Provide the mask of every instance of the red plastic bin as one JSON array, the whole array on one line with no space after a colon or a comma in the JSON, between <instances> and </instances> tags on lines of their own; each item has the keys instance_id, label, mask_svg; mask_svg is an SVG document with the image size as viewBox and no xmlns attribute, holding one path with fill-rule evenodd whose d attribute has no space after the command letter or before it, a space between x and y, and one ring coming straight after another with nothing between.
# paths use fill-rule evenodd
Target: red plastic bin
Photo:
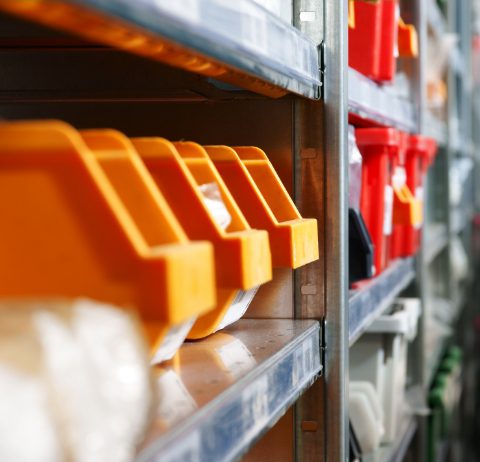
<instances>
[{"instance_id":1,"label":"red plastic bin","mask_svg":"<svg viewBox=\"0 0 480 462\"><path fill-rule=\"evenodd\" d=\"M424 182L428 169L434 161L437 150L437 145L434 139L419 135L413 135L409 137L406 153L406 158L407 184L417 200L423 204L424 198ZM419 249L421 241L421 227L418 227L413 234L409 235L405 241L406 250L414 253Z\"/></svg>"},{"instance_id":2,"label":"red plastic bin","mask_svg":"<svg viewBox=\"0 0 480 462\"><path fill-rule=\"evenodd\" d=\"M412 211L413 207L418 207L418 204L408 185L406 167L405 169L406 156L409 140L409 135L404 132L399 132L399 138L400 142L398 151L393 159L392 179L392 183L394 190L393 217L392 231L390 251L390 259L393 260L400 257L406 257L414 254L416 249L411 249L406 246L406 241L411 241L416 231L415 225L419 222L418 217L412 218Z\"/></svg>"},{"instance_id":3,"label":"red plastic bin","mask_svg":"<svg viewBox=\"0 0 480 462\"><path fill-rule=\"evenodd\" d=\"M390 258L390 238L392 231L393 192L392 181L392 175L394 164L394 158L399 154L400 136L398 131L392 128L361 128L356 130L356 140L363 157L361 202L360 206L361 212L375 247L374 261L377 274L381 273L388 265Z\"/></svg>"},{"instance_id":4,"label":"red plastic bin","mask_svg":"<svg viewBox=\"0 0 480 462\"><path fill-rule=\"evenodd\" d=\"M393 80L396 68L395 53L397 38L397 0L381 0L375 3L362 0L355 0L354 5L355 26L349 29L349 66L372 79L378 81L389 81Z\"/></svg>"}]
</instances>

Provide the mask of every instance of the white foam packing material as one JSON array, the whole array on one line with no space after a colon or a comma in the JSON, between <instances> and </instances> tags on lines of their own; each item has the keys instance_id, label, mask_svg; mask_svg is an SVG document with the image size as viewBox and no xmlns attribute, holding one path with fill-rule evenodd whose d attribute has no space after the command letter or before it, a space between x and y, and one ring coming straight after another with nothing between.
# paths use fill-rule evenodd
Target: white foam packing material
<instances>
[{"instance_id":1,"label":"white foam packing material","mask_svg":"<svg viewBox=\"0 0 480 462\"><path fill-rule=\"evenodd\" d=\"M143 436L150 415L153 396L148 354L136 324L128 313L103 304L82 299L73 302L61 301L39 302L3 301L0 305L0 394L10 397L0 403L0 460L22 462L53 462L67 460L74 462L126 462L133 459L137 445Z\"/></svg>"}]
</instances>

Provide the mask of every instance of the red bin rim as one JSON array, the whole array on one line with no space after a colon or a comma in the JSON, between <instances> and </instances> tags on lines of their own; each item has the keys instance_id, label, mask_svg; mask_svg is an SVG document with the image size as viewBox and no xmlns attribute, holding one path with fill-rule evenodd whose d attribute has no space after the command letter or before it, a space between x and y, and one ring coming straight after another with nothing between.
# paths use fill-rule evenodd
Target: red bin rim
<instances>
[{"instance_id":1,"label":"red bin rim","mask_svg":"<svg viewBox=\"0 0 480 462\"><path fill-rule=\"evenodd\" d=\"M399 131L393 128L357 128L355 132L356 140L358 147L371 146L378 146L399 147L401 142L400 137Z\"/></svg>"}]
</instances>

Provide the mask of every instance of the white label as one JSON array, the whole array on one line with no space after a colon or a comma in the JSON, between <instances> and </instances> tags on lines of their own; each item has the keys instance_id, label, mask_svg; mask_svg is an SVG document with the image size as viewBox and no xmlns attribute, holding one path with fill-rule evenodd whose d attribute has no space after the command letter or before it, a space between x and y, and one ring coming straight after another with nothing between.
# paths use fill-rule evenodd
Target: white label
<instances>
[{"instance_id":1,"label":"white label","mask_svg":"<svg viewBox=\"0 0 480 462\"><path fill-rule=\"evenodd\" d=\"M304 369L306 374L310 373L310 372L314 367L314 349L312 341L309 339L305 341L304 342L302 346L304 358Z\"/></svg>"},{"instance_id":2,"label":"white label","mask_svg":"<svg viewBox=\"0 0 480 462\"><path fill-rule=\"evenodd\" d=\"M384 193L384 216L383 231L384 235L388 236L392 234L393 207L394 195L394 191L391 185L386 185Z\"/></svg>"},{"instance_id":3,"label":"white label","mask_svg":"<svg viewBox=\"0 0 480 462\"><path fill-rule=\"evenodd\" d=\"M171 426L197 409L197 405L187 390L179 376L172 370L168 370L159 376L157 382L157 394L159 401L157 411L157 415L160 420L167 425Z\"/></svg>"},{"instance_id":4,"label":"white label","mask_svg":"<svg viewBox=\"0 0 480 462\"><path fill-rule=\"evenodd\" d=\"M406 171L404 167L398 166L395 169L392 181L395 189L401 189L406 183Z\"/></svg>"},{"instance_id":5,"label":"white label","mask_svg":"<svg viewBox=\"0 0 480 462\"><path fill-rule=\"evenodd\" d=\"M235 378L237 378L253 368L257 364L252 354L244 344L238 339L234 339L234 340L214 350L217 352L225 367Z\"/></svg>"},{"instance_id":6,"label":"white label","mask_svg":"<svg viewBox=\"0 0 480 462\"><path fill-rule=\"evenodd\" d=\"M223 319L217 327L216 331L220 330L233 323L240 319L244 315L255 295L258 290L258 286L254 288L247 291L238 291L234 299L226 313Z\"/></svg>"},{"instance_id":7,"label":"white label","mask_svg":"<svg viewBox=\"0 0 480 462\"><path fill-rule=\"evenodd\" d=\"M166 335L161 344L156 351L151 361L151 364L156 364L171 359L183 343L187 335L198 317L193 317L185 323L172 327Z\"/></svg>"},{"instance_id":8,"label":"white label","mask_svg":"<svg viewBox=\"0 0 480 462\"><path fill-rule=\"evenodd\" d=\"M424 190L423 186L417 186L415 190L415 198L423 203L424 199Z\"/></svg>"},{"instance_id":9,"label":"white label","mask_svg":"<svg viewBox=\"0 0 480 462\"><path fill-rule=\"evenodd\" d=\"M166 456L161 452L151 459L155 462L200 462L202 454L203 454L201 436L202 429L200 428L189 433L185 438L182 438L182 443L173 446L172 450L168 450Z\"/></svg>"},{"instance_id":10,"label":"white label","mask_svg":"<svg viewBox=\"0 0 480 462\"><path fill-rule=\"evenodd\" d=\"M250 18L249 22L245 21L242 25L243 41L243 45L261 54L268 55L268 39L267 34L268 28L264 17L257 17L255 18Z\"/></svg>"},{"instance_id":11,"label":"white label","mask_svg":"<svg viewBox=\"0 0 480 462\"><path fill-rule=\"evenodd\" d=\"M244 390L242 394L242 409L244 409L250 413L250 419L252 426L250 430L252 434L257 434L261 428L265 426L268 420L270 414L269 409L269 396L272 396L273 391L269 386L268 376L264 375L257 379L252 385Z\"/></svg>"},{"instance_id":12,"label":"white label","mask_svg":"<svg viewBox=\"0 0 480 462\"><path fill-rule=\"evenodd\" d=\"M168 0L154 0L150 3L168 14L179 17L183 20L191 22L196 24L201 22L200 2L197 0L183 0L179 2Z\"/></svg>"}]
</instances>

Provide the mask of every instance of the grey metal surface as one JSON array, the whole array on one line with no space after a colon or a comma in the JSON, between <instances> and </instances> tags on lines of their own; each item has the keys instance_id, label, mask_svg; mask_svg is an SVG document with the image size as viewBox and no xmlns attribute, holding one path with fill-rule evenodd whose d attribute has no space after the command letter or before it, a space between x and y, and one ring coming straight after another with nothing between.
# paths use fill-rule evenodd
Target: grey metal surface
<instances>
[{"instance_id":1,"label":"grey metal surface","mask_svg":"<svg viewBox=\"0 0 480 462\"><path fill-rule=\"evenodd\" d=\"M347 1L325 0L325 13L328 20L325 25L325 87L324 91L325 115L324 141L325 145L325 257L326 295L325 299L326 315L326 353L325 357L326 407L325 421L327 444L325 455L325 461L345 461L348 457L348 437L349 433L348 404L349 325L348 306L348 155L347 141L349 88L348 82L347 19Z\"/></svg>"},{"instance_id":2,"label":"grey metal surface","mask_svg":"<svg viewBox=\"0 0 480 462\"><path fill-rule=\"evenodd\" d=\"M251 0L238 0L234 2L226 0L182 0L173 2L169 0L69 0L69 1L143 29L239 70L290 91L314 99L320 96L320 88L318 54L314 43L299 31Z\"/></svg>"},{"instance_id":3,"label":"grey metal surface","mask_svg":"<svg viewBox=\"0 0 480 462\"><path fill-rule=\"evenodd\" d=\"M448 231L446 225L443 223L429 223L425 225L424 234L424 242L423 246L424 250L423 252L425 265L431 263L448 244Z\"/></svg>"},{"instance_id":4,"label":"grey metal surface","mask_svg":"<svg viewBox=\"0 0 480 462\"><path fill-rule=\"evenodd\" d=\"M303 212L312 210L319 221L319 233L322 259L298 273L296 289L297 316L321 319L325 316L325 366L323 380L318 381L303 396L296 407L296 444L295 457L297 461L345 461L348 453L348 418L346 385L348 381L348 339L346 310L348 269L347 258L347 151L346 146L348 102L347 95L347 2L332 0L298 0L294 2L297 15L301 12L316 12L316 16L324 14L325 20L322 24L319 20L316 30L307 23L297 24L316 41L324 40L324 103L297 104L296 181L297 189L296 196Z\"/></svg>"},{"instance_id":5,"label":"grey metal surface","mask_svg":"<svg viewBox=\"0 0 480 462\"><path fill-rule=\"evenodd\" d=\"M445 18L436 1L434 0L429 0L426 2L427 10L427 16L428 24L433 33L438 37L442 37L445 33L446 29L446 22Z\"/></svg>"},{"instance_id":6,"label":"grey metal surface","mask_svg":"<svg viewBox=\"0 0 480 462\"><path fill-rule=\"evenodd\" d=\"M422 131L425 135L429 136L435 139L440 146L445 146L447 142L448 137L447 130L447 126L445 122L434 116L430 113L428 111L424 111L425 122L422 126L424 127Z\"/></svg>"},{"instance_id":7,"label":"grey metal surface","mask_svg":"<svg viewBox=\"0 0 480 462\"><path fill-rule=\"evenodd\" d=\"M457 234L461 232L470 224L474 214L473 209L473 203L462 207L460 206L455 208L451 210L451 231L453 234Z\"/></svg>"},{"instance_id":8,"label":"grey metal surface","mask_svg":"<svg viewBox=\"0 0 480 462\"><path fill-rule=\"evenodd\" d=\"M295 161L295 199L303 216L315 217L318 222L320 259L296 271L295 286L295 317L300 318L307 318L323 320L325 316L325 296L326 286L325 275L327 260L324 251L326 218L325 205L326 201L325 174L325 162L327 146L325 136L325 108L322 102L299 101L295 102L295 139L294 143ZM324 377L319 380L300 398L295 407L294 417L295 427L295 438L294 461L311 461L324 460L327 447L331 444L327 434L327 410L325 396L328 385ZM324 20L335 12L325 12L323 0L294 0L294 23L320 47L325 38ZM304 21L305 17L313 16L314 21Z\"/></svg>"},{"instance_id":9,"label":"grey metal surface","mask_svg":"<svg viewBox=\"0 0 480 462\"><path fill-rule=\"evenodd\" d=\"M250 448L252 444L278 420L293 403L314 381L321 370L319 346L319 323L312 320L241 320L232 326L201 341L185 344L173 360L156 369L157 385L160 391L158 408L151 430L136 460L143 462L198 461L213 462L223 462L236 460Z\"/></svg>"},{"instance_id":10,"label":"grey metal surface","mask_svg":"<svg viewBox=\"0 0 480 462\"><path fill-rule=\"evenodd\" d=\"M374 320L386 310L391 305L394 300L409 284L415 278L414 261L413 257L406 259L399 259L377 277L368 282L365 286L360 289L351 292L349 302L349 342L351 346Z\"/></svg>"},{"instance_id":11,"label":"grey metal surface","mask_svg":"<svg viewBox=\"0 0 480 462\"><path fill-rule=\"evenodd\" d=\"M448 456L451 443L448 439L445 441L441 442L437 450L436 461L437 462L445 462L448 460Z\"/></svg>"},{"instance_id":12,"label":"grey metal surface","mask_svg":"<svg viewBox=\"0 0 480 462\"><path fill-rule=\"evenodd\" d=\"M373 453L368 455L361 460L364 462L403 462L406 454L416 432L418 427L417 419L413 416L409 416L402 421L398 432L398 438L394 443L386 445L382 445L378 450Z\"/></svg>"},{"instance_id":13,"label":"grey metal surface","mask_svg":"<svg viewBox=\"0 0 480 462\"><path fill-rule=\"evenodd\" d=\"M417 112L412 101L396 95L391 88L379 85L374 82L353 69L348 68L348 99L349 111L361 117L381 124L395 127L409 132L413 132L417 131Z\"/></svg>"}]
</instances>

